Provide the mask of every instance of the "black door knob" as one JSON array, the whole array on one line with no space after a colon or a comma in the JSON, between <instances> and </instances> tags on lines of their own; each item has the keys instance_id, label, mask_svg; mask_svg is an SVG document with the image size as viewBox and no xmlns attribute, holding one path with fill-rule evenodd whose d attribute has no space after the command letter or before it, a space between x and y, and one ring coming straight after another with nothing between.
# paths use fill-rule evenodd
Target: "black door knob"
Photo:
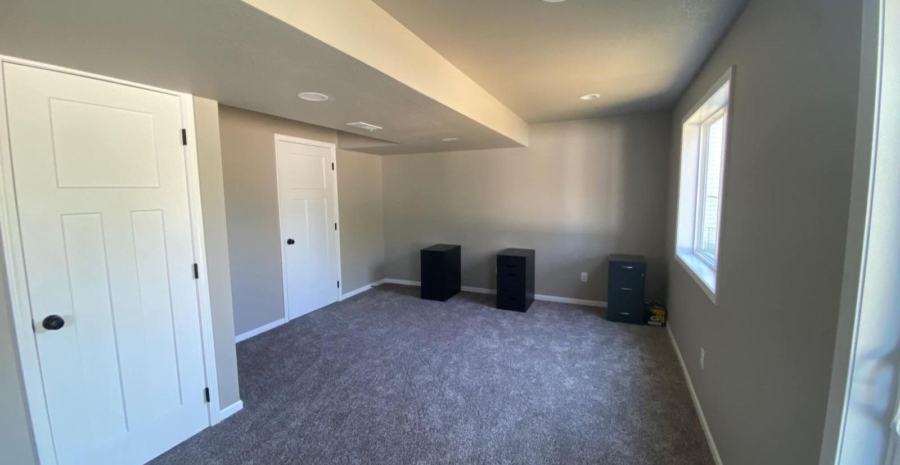
<instances>
[{"instance_id":1,"label":"black door knob","mask_svg":"<svg viewBox=\"0 0 900 465\"><path fill-rule=\"evenodd\" d=\"M65 320L61 317L57 315L50 315L43 320L42 325L45 329L50 330L58 330L62 328L65 324Z\"/></svg>"},{"instance_id":2,"label":"black door knob","mask_svg":"<svg viewBox=\"0 0 900 465\"><path fill-rule=\"evenodd\" d=\"M288 245L293 245L295 243L294 239L288 239L287 242Z\"/></svg>"}]
</instances>

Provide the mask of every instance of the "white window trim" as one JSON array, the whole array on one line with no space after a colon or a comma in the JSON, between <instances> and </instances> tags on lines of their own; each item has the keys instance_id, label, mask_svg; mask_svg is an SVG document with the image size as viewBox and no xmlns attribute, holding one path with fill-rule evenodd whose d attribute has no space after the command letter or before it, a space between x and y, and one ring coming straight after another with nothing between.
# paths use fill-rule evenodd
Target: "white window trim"
<instances>
[{"instance_id":1,"label":"white window trim","mask_svg":"<svg viewBox=\"0 0 900 465\"><path fill-rule=\"evenodd\" d=\"M734 67L730 67L685 115L682 121L682 136L684 140L684 128L694 117L710 104L710 100L727 84L729 89L727 101L722 105L715 105L704 118L703 116L700 125L724 111L725 123L725 133L723 143L722 180L718 220L717 255L715 263L711 263L707 258L696 252L700 202L701 182L702 178L698 168L694 167L692 182L685 182L685 151L696 150L693 163L699 163L700 140L695 141L690 147L682 140L681 154L682 159L679 174L679 181L675 257L714 305L718 305L717 295L719 272L722 259L719 253L723 248L724 235L722 229L726 212L726 201L727 185L726 178L733 118L734 82ZM682 202L693 216L688 224L682 217ZM691 191L685 193L685 187Z\"/></svg>"},{"instance_id":2,"label":"white window trim","mask_svg":"<svg viewBox=\"0 0 900 465\"><path fill-rule=\"evenodd\" d=\"M710 267L696 255L691 252L682 252L676 252L675 258L685 269L688 273L712 302L717 305L716 285L717 275L717 271Z\"/></svg>"},{"instance_id":3,"label":"white window trim","mask_svg":"<svg viewBox=\"0 0 900 465\"><path fill-rule=\"evenodd\" d=\"M714 258L699 250L701 242L701 233L705 219L703 215L705 208L704 200L707 195L706 184L706 179L709 167L708 158L708 141L707 134L714 121L721 119L726 126L725 137L727 138L728 109L726 104L700 122L700 141L699 154L701 167L698 173L698 178L693 253L714 271L717 267L721 221L721 212L722 208L721 193L725 185L720 179L719 205L719 214L717 221L716 253ZM724 181L724 156L722 156L719 169Z\"/></svg>"}]
</instances>

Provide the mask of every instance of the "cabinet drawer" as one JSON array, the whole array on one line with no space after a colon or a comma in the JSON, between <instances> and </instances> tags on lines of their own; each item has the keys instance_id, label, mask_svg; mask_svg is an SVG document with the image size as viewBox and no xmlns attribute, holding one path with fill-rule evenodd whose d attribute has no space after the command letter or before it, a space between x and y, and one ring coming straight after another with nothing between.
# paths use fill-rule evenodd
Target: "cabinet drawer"
<instances>
[{"instance_id":1,"label":"cabinet drawer","mask_svg":"<svg viewBox=\"0 0 900 465\"><path fill-rule=\"evenodd\" d=\"M609 259L608 278L608 301L607 318L611 321L645 324L644 298L646 269L646 262L643 257L632 255L611 255Z\"/></svg>"},{"instance_id":2,"label":"cabinet drawer","mask_svg":"<svg viewBox=\"0 0 900 465\"><path fill-rule=\"evenodd\" d=\"M644 273L646 270L646 263L614 262L610 262L610 273L623 272L627 273L630 272L637 272Z\"/></svg>"},{"instance_id":3,"label":"cabinet drawer","mask_svg":"<svg viewBox=\"0 0 900 465\"><path fill-rule=\"evenodd\" d=\"M460 290L460 268L461 247L457 245L440 244L420 250L420 270L421 294L423 299L446 301Z\"/></svg>"},{"instance_id":4,"label":"cabinet drawer","mask_svg":"<svg viewBox=\"0 0 900 465\"><path fill-rule=\"evenodd\" d=\"M499 309L520 311L525 313L534 299L535 251L531 249L506 249L498 254L496 259L497 305Z\"/></svg>"},{"instance_id":5,"label":"cabinet drawer","mask_svg":"<svg viewBox=\"0 0 900 465\"><path fill-rule=\"evenodd\" d=\"M526 311L528 307L524 294L516 295L501 293L497 297L497 308L505 310Z\"/></svg>"},{"instance_id":6,"label":"cabinet drawer","mask_svg":"<svg viewBox=\"0 0 900 465\"><path fill-rule=\"evenodd\" d=\"M634 323L644 323L644 311L643 284L641 283L638 287L630 288L609 289L607 316L610 321Z\"/></svg>"},{"instance_id":7,"label":"cabinet drawer","mask_svg":"<svg viewBox=\"0 0 900 465\"><path fill-rule=\"evenodd\" d=\"M611 289L622 287L636 287L645 281L645 272L643 267L635 267L631 269L621 268L610 268L609 283Z\"/></svg>"},{"instance_id":8,"label":"cabinet drawer","mask_svg":"<svg viewBox=\"0 0 900 465\"><path fill-rule=\"evenodd\" d=\"M607 317L608 321L625 323L640 324L645 324L643 313L639 312L624 312L616 313L608 312Z\"/></svg>"},{"instance_id":9,"label":"cabinet drawer","mask_svg":"<svg viewBox=\"0 0 900 465\"><path fill-rule=\"evenodd\" d=\"M610 297L616 294L621 293L630 295L643 296L644 292L644 284L642 279L639 280L610 281L608 291ZM642 297L639 298L642 300Z\"/></svg>"},{"instance_id":10,"label":"cabinet drawer","mask_svg":"<svg viewBox=\"0 0 900 465\"><path fill-rule=\"evenodd\" d=\"M445 265L445 261L443 255L433 254L427 254L423 253L421 259L421 266L424 268L443 268Z\"/></svg>"},{"instance_id":11,"label":"cabinet drawer","mask_svg":"<svg viewBox=\"0 0 900 465\"><path fill-rule=\"evenodd\" d=\"M500 270L497 275L498 284L503 282L512 283L517 283L524 284L526 279L526 275L524 271L506 270Z\"/></svg>"},{"instance_id":12,"label":"cabinet drawer","mask_svg":"<svg viewBox=\"0 0 900 465\"><path fill-rule=\"evenodd\" d=\"M517 270L524 270L526 264L524 259L517 257L498 257L498 272L506 270L512 271Z\"/></svg>"}]
</instances>

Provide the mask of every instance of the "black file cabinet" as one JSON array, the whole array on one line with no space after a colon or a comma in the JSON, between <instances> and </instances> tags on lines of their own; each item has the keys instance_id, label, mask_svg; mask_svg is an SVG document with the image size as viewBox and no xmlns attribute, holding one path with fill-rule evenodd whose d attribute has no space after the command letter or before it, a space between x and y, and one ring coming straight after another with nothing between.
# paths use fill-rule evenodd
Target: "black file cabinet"
<instances>
[{"instance_id":1,"label":"black file cabinet","mask_svg":"<svg viewBox=\"0 0 900 465\"><path fill-rule=\"evenodd\" d=\"M644 293L645 289L646 261L642 256L622 255L610 255L609 260L608 287L608 302L607 317L609 321L641 324L645 323Z\"/></svg>"},{"instance_id":2,"label":"black file cabinet","mask_svg":"<svg viewBox=\"0 0 900 465\"><path fill-rule=\"evenodd\" d=\"M530 249L507 249L497 255L497 309L526 312L534 300L535 280L535 251Z\"/></svg>"},{"instance_id":3,"label":"black file cabinet","mask_svg":"<svg viewBox=\"0 0 900 465\"><path fill-rule=\"evenodd\" d=\"M421 266L421 298L426 300L447 301L461 290L461 246L457 245L439 244L421 250L420 254Z\"/></svg>"}]
</instances>

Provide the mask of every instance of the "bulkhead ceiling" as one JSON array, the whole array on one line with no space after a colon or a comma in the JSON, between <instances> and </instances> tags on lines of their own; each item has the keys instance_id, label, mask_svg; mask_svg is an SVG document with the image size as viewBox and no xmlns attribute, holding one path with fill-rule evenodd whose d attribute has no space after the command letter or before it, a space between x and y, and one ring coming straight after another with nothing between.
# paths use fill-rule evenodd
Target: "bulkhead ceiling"
<instances>
[{"instance_id":1,"label":"bulkhead ceiling","mask_svg":"<svg viewBox=\"0 0 900 465\"><path fill-rule=\"evenodd\" d=\"M671 107L717 43L747 4L748 0L571 0L555 3L538 0L373 0L503 103L529 123L579 119L605 115L659 110ZM577 97L594 93L600 94L595 100L582 101Z\"/></svg>"}]
</instances>

